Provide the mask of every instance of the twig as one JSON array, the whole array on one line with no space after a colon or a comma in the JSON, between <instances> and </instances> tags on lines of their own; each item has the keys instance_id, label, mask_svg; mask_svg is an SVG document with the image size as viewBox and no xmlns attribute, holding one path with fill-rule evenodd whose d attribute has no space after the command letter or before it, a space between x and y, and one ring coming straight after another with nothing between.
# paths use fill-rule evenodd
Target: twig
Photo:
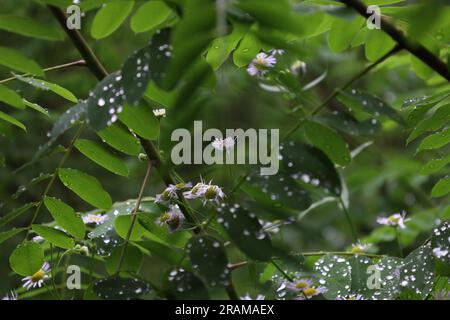
<instances>
[{"instance_id":1,"label":"twig","mask_svg":"<svg viewBox=\"0 0 450 320\"><path fill-rule=\"evenodd\" d=\"M58 70L73 67L81 67L86 66L86 62L83 60L79 60L77 61L51 67L50 67L43 69L44 72ZM16 79L17 77L17 75L12 77L1 80L0 79L0 84L8 82ZM31 75L28 73L24 73L26 74L22 74L19 76L25 77Z\"/></svg>"},{"instance_id":2,"label":"twig","mask_svg":"<svg viewBox=\"0 0 450 320\"><path fill-rule=\"evenodd\" d=\"M380 26L382 30L398 43L401 48L408 51L450 82L450 73L449 69L444 62L443 62L423 45L411 39L406 37L404 33L393 24L386 19L385 17L381 16ZM372 15L367 10L367 6L359 0L340 0L342 3L358 12L362 16L368 18Z\"/></svg>"}]
</instances>

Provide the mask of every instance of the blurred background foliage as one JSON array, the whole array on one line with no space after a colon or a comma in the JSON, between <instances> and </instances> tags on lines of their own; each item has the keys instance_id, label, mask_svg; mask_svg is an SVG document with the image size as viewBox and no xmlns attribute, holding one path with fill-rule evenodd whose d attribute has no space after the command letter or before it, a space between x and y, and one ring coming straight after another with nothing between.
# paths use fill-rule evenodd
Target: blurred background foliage
<instances>
[{"instance_id":1,"label":"blurred background foliage","mask_svg":"<svg viewBox=\"0 0 450 320\"><path fill-rule=\"evenodd\" d=\"M202 120L204 128L281 128L282 135L306 111L319 104L367 65L367 29L362 28L356 36L362 39L344 50L330 51L329 34L334 22L348 24L357 16L349 10L326 12L336 2L324 0L320 1L291 1L300 14L319 5L323 7L318 11L321 21L316 33L309 34L298 41L299 52L287 52L282 63L287 66L298 59L307 65L301 81L304 85L325 74L324 79L310 90L302 93L300 101L294 101L282 93L268 92L261 87L259 80L248 75L245 68L236 68L231 55L215 73L215 79L207 84L193 97L174 109L167 105L167 117L161 120L160 146L167 156L174 143L170 141L171 130L181 127L192 129L194 120ZM448 154L448 147L415 154L421 139L405 144L413 126L399 124L389 118L382 118L380 131L363 135L345 132L345 127L337 128L348 143L351 151L367 141L371 143L357 155L347 167L338 169L348 189L349 210L360 238L376 244L374 251L395 255L397 248L393 233L387 228L378 228L375 218L406 210L412 219L402 236L408 252L424 242L439 219L450 216L447 197L430 197L431 190L438 180L449 173L448 165L436 174L421 175L421 168L431 159ZM36 103L48 110L49 117L30 109L23 110L13 109L0 102L0 108L26 125L27 132L0 120L0 217L26 203L39 201L46 181L30 185L30 180L42 174L51 173L62 155L56 151L31 165L19 170L48 139L47 134L58 117L74 104L47 91L39 90L20 81L11 81L6 84L29 101ZM388 103L407 120L410 110L401 107L406 99L434 95L449 89L448 82L415 60L404 50L379 65L368 75L357 81L352 87L371 93ZM273 240L295 252L344 250L354 241L343 213L336 201L331 201L309 211L300 221L281 225L278 232L273 234ZM365 1L365 4L382 4L382 13L410 32L410 36L432 48L438 48L437 53L444 61L448 58L450 33L450 7L443 1ZM90 30L97 11L104 1L81 0L82 7L88 8L83 15L81 32L109 72L120 69L125 59L148 42L156 27L147 32L133 33L129 23L133 12L118 30L103 39L93 39ZM135 157L120 155L129 169L129 178L117 176L97 166L74 149L65 167L78 168L96 177L116 202L136 198L146 166ZM64 41L41 41L6 31L0 28L0 47L14 48L45 68L82 59L67 37ZM176 167L186 181L198 181L200 175L224 187L225 194L229 193L236 181L248 169L242 166L185 166ZM46 73L45 79L69 89L79 98L85 99L98 82L86 68L81 66ZM58 24L43 3L53 1L3 0L0 9L0 26L2 15L29 17L58 29ZM8 258L11 251L22 240L20 235L2 245L0 257L0 293L17 286L17 279L6 277L10 272ZM141 275L158 284L162 282L160 270L167 268L167 262L157 255L151 255L141 269ZM52 189L51 195L63 199L79 212L86 212L92 208L57 182ZM233 273L238 292L255 292L253 264ZM165 188L161 178L154 171L146 192L146 196L153 196ZM339 101L334 99L327 107L333 111L343 111L346 107ZM58 140L58 144L66 146L76 129L72 129ZM243 190L237 190L233 199L239 202L251 199ZM32 216L26 213L13 225L26 227ZM231 251L229 260L236 262L245 258L240 252ZM11 77L10 69L0 66L0 80ZM47 213L40 215L40 222L49 222L51 217ZM82 137L96 139L93 131L86 131ZM293 138L305 139L301 130ZM146 1L136 1L134 11ZM166 93L169 99L173 99L173 93ZM325 195L316 195L316 201ZM100 266L96 272L104 273Z\"/></svg>"}]
</instances>

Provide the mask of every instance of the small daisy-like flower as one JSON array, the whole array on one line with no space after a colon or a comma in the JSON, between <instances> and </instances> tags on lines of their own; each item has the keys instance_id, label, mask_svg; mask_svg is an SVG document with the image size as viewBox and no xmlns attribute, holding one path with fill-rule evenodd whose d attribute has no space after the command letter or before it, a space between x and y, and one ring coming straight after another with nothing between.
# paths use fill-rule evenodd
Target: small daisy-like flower
<instances>
[{"instance_id":1,"label":"small daisy-like flower","mask_svg":"<svg viewBox=\"0 0 450 320\"><path fill-rule=\"evenodd\" d=\"M372 247L372 244L363 244L359 242L352 244L352 248L351 251L352 253L359 254L367 252L370 247Z\"/></svg>"},{"instance_id":2,"label":"small daisy-like flower","mask_svg":"<svg viewBox=\"0 0 450 320\"><path fill-rule=\"evenodd\" d=\"M163 214L157 219L157 223L161 225L167 225L169 229L170 232L174 232L180 230L182 226L185 219L184 215L183 214L180 210L178 206L173 206L171 209Z\"/></svg>"},{"instance_id":3,"label":"small daisy-like flower","mask_svg":"<svg viewBox=\"0 0 450 320\"><path fill-rule=\"evenodd\" d=\"M281 49L272 49L270 52L271 55L274 56L279 55L283 55L285 52L285 50Z\"/></svg>"},{"instance_id":4,"label":"small daisy-like flower","mask_svg":"<svg viewBox=\"0 0 450 320\"><path fill-rule=\"evenodd\" d=\"M198 183L190 190L183 193L183 196L187 199L196 199L202 197L203 197L204 194L206 190L206 186L203 182L199 182L201 183Z\"/></svg>"},{"instance_id":5,"label":"small daisy-like flower","mask_svg":"<svg viewBox=\"0 0 450 320\"><path fill-rule=\"evenodd\" d=\"M38 236L33 237L32 240L33 242L38 243L42 243L45 239L41 236L38 235Z\"/></svg>"},{"instance_id":6,"label":"small daisy-like flower","mask_svg":"<svg viewBox=\"0 0 450 320\"><path fill-rule=\"evenodd\" d=\"M12 291L4 297L3 296L2 300L17 300L18 298L18 296L16 292Z\"/></svg>"},{"instance_id":7,"label":"small daisy-like flower","mask_svg":"<svg viewBox=\"0 0 450 320\"><path fill-rule=\"evenodd\" d=\"M257 54L256 58L252 60L247 69L248 74L252 76L261 76L265 75L268 71L268 69L273 68L277 61L275 57L272 55L268 55L262 52Z\"/></svg>"},{"instance_id":8,"label":"small daisy-like flower","mask_svg":"<svg viewBox=\"0 0 450 320\"><path fill-rule=\"evenodd\" d=\"M193 185L190 183L179 183L175 185L171 184L160 194L156 195L155 203L166 203L171 201L172 200L178 199L177 191L185 189L190 187Z\"/></svg>"},{"instance_id":9,"label":"small daisy-like flower","mask_svg":"<svg viewBox=\"0 0 450 320\"><path fill-rule=\"evenodd\" d=\"M440 249L442 248L438 247L432 250L433 255L438 258L441 258L447 256L447 255L449 252L449 251L445 249Z\"/></svg>"},{"instance_id":10,"label":"small daisy-like flower","mask_svg":"<svg viewBox=\"0 0 450 320\"><path fill-rule=\"evenodd\" d=\"M350 294L348 295L344 295L346 296L336 298L336 300L364 300L363 296L359 294Z\"/></svg>"},{"instance_id":11,"label":"small daisy-like flower","mask_svg":"<svg viewBox=\"0 0 450 320\"><path fill-rule=\"evenodd\" d=\"M234 148L235 144L235 138L231 137L228 137L224 139L220 139L216 138L212 143L212 146L217 150L221 151L226 150L228 154L230 150Z\"/></svg>"},{"instance_id":12,"label":"small daisy-like flower","mask_svg":"<svg viewBox=\"0 0 450 320\"><path fill-rule=\"evenodd\" d=\"M108 216L107 215L97 214L88 214L84 216L83 215L82 219L85 224L93 224L100 225L104 223L108 218Z\"/></svg>"},{"instance_id":13,"label":"small daisy-like flower","mask_svg":"<svg viewBox=\"0 0 450 320\"><path fill-rule=\"evenodd\" d=\"M433 299L436 300L450 300L450 292L445 290L441 290L436 292L433 294Z\"/></svg>"},{"instance_id":14,"label":"small daisy-like flower","mask_svg":"<svg viewBox=\"0 0 450 320\"><path fill-rule=\"evenodd\" d=\"M45 262L40 270L38 271L34 274L30 276L28 276L22 279L22 281L24 281L23 287L29 290L36 287L36 286L41 287L45 279L49 278L49 274L51 270L50 265L46 262Z\"/></svg>"},{"instance_id":15,"label":"small daisy-like flower","mask_svg":"<svg viewBox=\"0 0 450 320\"><path fill-rule=\"evenodd\" d=\"M304 291L305 289L309 288L313 285L313 281L309 279L303 278L300 279L293 282L290 282L286 284L286 288L289 290L296 292Z\"/></svg>"},{"instance_id":16,"label":"small daisy-like flower","mask_svg":"<svg viewBox=\"0 0 450 320\"><path fill-rule=\"evenodd\" d=\"M204 199L204 203L208 202L209 201L213 201L217 203L219 203L225 196L224 192L222 190L219 186L210 184L205 186Z\"/></svg>"},{"instance_id":17,"label":"small daisy-like flower","mask_svg":"<svg viewBox=\"0 0 450 320\"><path fill-rule=\"evenodd\" d=\"M406 215L406 211L403 211L402 214L398 213L396 213L386 218L387 217L380 217L376 219L379 224L398 227L402 229L406 228L406 227L404 223L410 219L405 219Z\"/></svg>"},{"instance_id":18,"label":"small daisy-like flower","mask_svg":"<svg viewBox=\"0 0 450 320\"><path fill-rule=\"evenodd\" d=\"M240 300L265 300L265 296L260 294L257 295L255 299L254 299L247 293L246 295L240 298Z\"/></svg>"},{"instance_id":19,"label":"small daisy-like flower","mask_svg":"<svg viewBox=\"0 0 450 320\"><path fill-rule=\"evenodd\" d=\"M166 117L166 109L162 108L161 109L157 109L153 110L153 112L155 116L155 117L160 118Z\"/></svg>"}]
</instances>

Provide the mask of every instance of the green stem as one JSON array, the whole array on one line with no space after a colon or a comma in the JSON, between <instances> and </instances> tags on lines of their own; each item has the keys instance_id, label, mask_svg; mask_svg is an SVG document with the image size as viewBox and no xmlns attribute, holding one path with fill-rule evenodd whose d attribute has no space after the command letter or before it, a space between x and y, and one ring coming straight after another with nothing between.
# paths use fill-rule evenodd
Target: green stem
<instances>
[{"instance_id":1,"label":"green stem","mask_svg":"<svg viewBox=\"0 0 450 320\"><path fill-rule=\"evenodd\" d=\"M271 264L282 274L284 278L291 282L295 281L294 280L291 276L289 276L277 263L276 264L274 260L271 260Z\"/></svg>"},{"instance_id":2,"label":"green stem","mask_svg":"<svg viewBox=\"0 0 450 320\"><path fill-rule=\"evenodd\" d=\"M83 60L79 60L77 61L76 61L60 65L49 67L42 70L46 72L49 71L51 71L58 70L73 67L81 67L86 66L86 62ZM17 75L12 77L1 80L0 79L0 84L1 84L17 79ZM26 73L24 74L19 75L23 77L27 76L29 76L32 74Z\"/></svg>"},{"instance_id":3,"label":"green stem","mask_svg":"<svg viewBox=\"0 0 450 320\"><path fill-rule=\"evenodd\" d=\"M344 213L350 229L355 243L357 242L358 238L357 232L350 214L344 203L341 198L339 198L342 209Z\"/></svg>"},{"instance_id":4,"label":"green stem","mask_svg":"<svg viewBox=\"0 0 450 320\"><path fill-rule=\"evenodd\" d=\"M403 247L401 243L400 233L398 227L395 227L396 233L396 237L399 253L400 257L403 258L404 256L403 251Z\"/></svg>"},{"instance_id":5,"label":"green stem","mask_svg":"<svg viewBox=\"0 0 450 320\"><path fill-rule=\"evenodd\" d=\"M143 196L145 189L149 180L152 167L152 162L148 160L148 165L146 173L142 184L140 190L137 200L136 205L131 215L132 217L131 223L127 233L123 249L122 250L118 266L116 273L117 275L121 270L121 268L123 264L126 253L127 248L131 237L131 235L137 219L137 213L140 207L140 206Z\"/></svg>"}]
</instances>

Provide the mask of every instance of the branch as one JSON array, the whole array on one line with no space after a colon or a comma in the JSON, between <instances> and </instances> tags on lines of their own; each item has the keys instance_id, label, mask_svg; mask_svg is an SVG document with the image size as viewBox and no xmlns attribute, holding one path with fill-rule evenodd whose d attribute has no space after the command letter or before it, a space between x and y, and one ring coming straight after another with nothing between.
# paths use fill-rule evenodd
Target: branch
<instances>
[{"instance_id":1,"label":"branch","mask_svg":"<svg viewBox=\"0 0 450 320\"><path fill-rule=\"evenodd\" d=\"M388 34L391 38L397 42L400 47L408 51L419 59L450 82L450 73L449 69L444 62L443 62L424 46L412 39L407 38L403 32L381 15L381 27L384 32ZM347 6L357 11L361 15L368 18L372 15L367 12L367 6L358 0L339 0Z\"/></svg>"},{"instance_id":2,"label":"branch","mask_svg":"<svg viewBox=\"0 0 450 320\"><path fill-rule=\"evenodd\" d=\"M86 62L83 60L79 60L77 61L51 67L49 67L42 70L46 72L49 71L58 70L73 67L81 67L86 66ZM0 79L0 84L8 82L16 79L17 77L18 76L14 76L9 78L8 78L1 80ZM27 76L29 76L32 74L26 73L24 74L19 75L23 77Z\"/></svg>"}]
</instances>

